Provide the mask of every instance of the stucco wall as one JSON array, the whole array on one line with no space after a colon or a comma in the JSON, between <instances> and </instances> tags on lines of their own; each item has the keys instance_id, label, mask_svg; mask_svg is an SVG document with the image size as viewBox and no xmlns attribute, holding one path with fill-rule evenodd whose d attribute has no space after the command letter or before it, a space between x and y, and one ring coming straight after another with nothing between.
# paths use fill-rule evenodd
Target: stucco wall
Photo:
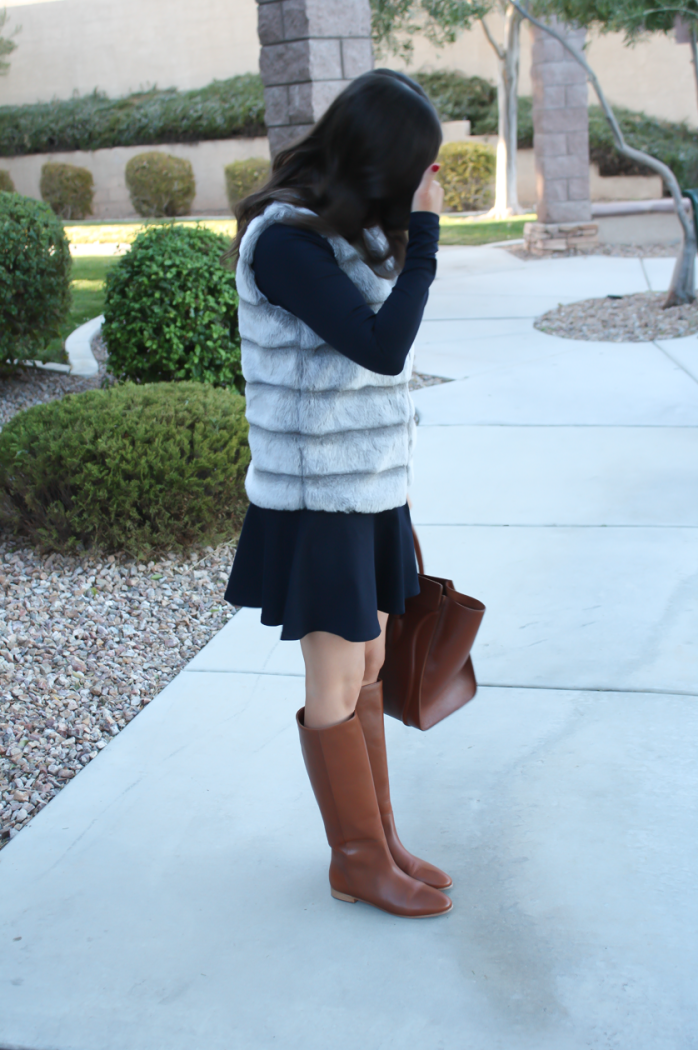
<instances>
[{"instance_id":1,"label":"stucco wall","mask_svg":"<svg viewBox=\"0 0 698 1050\"><path fill-rule=\"evenodd\" d=\"M41 167L47 160L75 164L88 168L93 174L95 184L94 217L98 219L132 218L136 215L131 203L126 185L124 172L126 164L131 157L147 150L156 150L187 159L192 163L197 189L192 208L193 215L230 214L225 189L224 166L232 161L255 157L269 157L269 144L266 138L245 139L239 138L190 144L169 144L161 146L120 147L98 151L43 154L12 158L0 158L0 167L9 170L18 192L40 200L39 186Z\"/></svg>"},{"instance_id":2,"label":"stucco wall","mask_svg":"<svg viewBox=\"0 0 698 1050\"><path fill-rule=\"evenodd\" d=\"M86 93L98 88L115 97L148 86L190 88L258 68L259 43L257 37L255 0L154 0L5 0L12 26L22 24L9 75L0 79L0 105L69 97L73 92ZM676 44L673 36L656 35L628 49L619 34L593 37L587 52L611 101L667 119L683 120L698 127L698 107L689 46ZM414 58L408 70L450 68L496 80L496 61L478 24L450 46L438 50L416 36ZM521 94L530 94L530 33L522 30ZM494 16L489 20L494 33L501 38L501 20ZM392 66L401 65L394 56L378 60Z\"/></svg>"},{"instance_id":3,"label":"stucco wall","mask_svg":"<svg viewBox=\"0 0 698 1050\"><path fill-rule=\"evenodd\" d=\"M592 35L586 52L588 59L598 75L603 89L612 103L675 121L685 120L698 127L698 104L696 100L696 86L688 45L677 44L673 36L654 35L632 47L625 46L621 34ZM437 49L420 37L414 37L414 55L410 64L399 63L393 56L384 55L377 63L413 70L458 69L470 75L478 75L496 83L497 68L495 56L480 27L476 24L471 31L462 33L454 44ZM531 36L527 27L522 27L521 42L520 95L531 95ZM494 14L487 20L496 38L503 41L503 19ZM589 101L596 104L596 97L590 88Z\"/></svg>"},{"instance_id":4,"label":"stucco wall","mask_svg":"<svg viewBox=\"0 0 698 1050\"><path fill-rule=\"evenodd\" d=\"M69 98L75 92L88 93L98 88L115 97L150 86L189 88L204 86L211 81L258 70L259 45L256 33L256 0L118 0L45 0L31 3L3 0L10 20L7 29L21 25L9 75L0 79L0 105Z\"/></svg>"}]
</instances>

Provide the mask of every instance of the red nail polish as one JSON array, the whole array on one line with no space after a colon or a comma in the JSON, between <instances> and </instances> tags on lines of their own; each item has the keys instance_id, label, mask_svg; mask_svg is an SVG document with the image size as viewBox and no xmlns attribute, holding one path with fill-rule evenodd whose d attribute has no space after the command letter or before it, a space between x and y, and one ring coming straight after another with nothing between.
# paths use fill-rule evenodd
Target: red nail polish
<instances>
[{"instance_id":1,"label":"red nail polish","mask_svg":"<svg viewBox=\"0 0 698 1050\"><path fill-rule=\"evenodd\" d=\"M439 171L441 165L437 163L435 163L431 165L431 170L435 172Z\"/></svg>"}]
</instances>

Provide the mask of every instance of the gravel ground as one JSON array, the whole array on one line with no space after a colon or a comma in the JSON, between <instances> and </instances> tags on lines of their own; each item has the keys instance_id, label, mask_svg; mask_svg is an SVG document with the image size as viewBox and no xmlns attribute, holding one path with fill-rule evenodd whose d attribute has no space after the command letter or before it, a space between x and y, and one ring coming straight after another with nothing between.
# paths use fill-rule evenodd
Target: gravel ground
<instances>
[{"instance_id":1,"label":"gravel ground","mask_svg":"<svg viewBox=\"0 0 698 1050\"><path fill-rule=\"evenodd\" d=\"M580 249L572 249L568 251L551 253L550 256L543 256L525 251L522 245L515 245L510 247L502 246L510 253L523 260L538 260L548 257L552 257L556 259L582 255L601 255L613 257L634 258L677 258L677 245L626 245L600 244L592 248Z\"/></svg>"},{"instance_id":2,"label":"gravel ground","mask_svg":"<svg viewBox=\"0 0 698 1050\"><path fill-rule=\"evenodd\" d=\"M545 333L572 339L598 341L647 342L658 339L676 338L698 332L698 302L691 304L663 309L666 293L645 292L626 296L586 300L567 305L561 305L536 319L534 326Z\"/></svg>"},{"instance_id":3,"label":"gravel ground","mask_svg":"<svg viewBox=\"0 0 698 1050\"><path fill-rule=\"evenodd\" d=\"M224 625L234 612L222 599L235 548L226 545L166 557L144 564L126 556L42 555L12 539L0 537L0 849L140 711ZM102 385L106 374L106 352L98 336L93 342L93 351L100 362L100 373L92 379L82 379L36 369L0 383L0 426L21 409ZM410 388L417 389L445 380L415 373Z\"/></svg>"},{"instance_id":4,"label":"gravel ground","mask_svg":"<svg viewBox=\"0 0 698 1050\"><path fill-rule=\"evenodd\" d=\"M100 366L98 375L90 378L72 377L64 373L59 373L36 368L26 369L11 379L0 379L0 427L19 411L37 404L61 398L66 395L100 387L106 376L106 349L98 336L92 342L92 350Z\"/></svg>"},{"instance_id":5,"label":"gravel ground","mask_svg":"<svg viewBox=\"0 0 698 1050\"><path fill-rule=\"evenodd\" d=\"M124 727L181 669L234 614L222 597L235 548L227 545L166 557L144 564L125 556L43 555L6 536L0 538L0 848ZM106 373L104 346L96 339L92 348L100 363L100 374L90 380L34 369L10 380L0 380L0 426L23 408L100 386Z\"/></svg>"},{"instance_id":6,"label":"gravel ground","mask_svg":"<svg viewBox=\"0 0 698 1050\"><path fill-rule=\"evenodd\" d=\"M408 388L412 391L418 390L426 387L451 381L444 378L421 373L414 371Z\"/></svg>"}]
</instances>

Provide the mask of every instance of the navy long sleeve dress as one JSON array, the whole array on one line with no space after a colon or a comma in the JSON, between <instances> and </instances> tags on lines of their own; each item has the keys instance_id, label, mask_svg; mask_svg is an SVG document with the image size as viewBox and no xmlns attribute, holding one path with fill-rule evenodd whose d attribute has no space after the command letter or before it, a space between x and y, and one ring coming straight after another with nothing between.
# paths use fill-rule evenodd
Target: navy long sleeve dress
<instances>
[{"instance_id":1,"label":"navy long sleeve dress","mask_svg":"<svg viewBox=\"0 0 698 1050\"><path fill-rule=\"evenodd\" d=\"M354 642L369 641L380 633L376 612L403 613L405 600L419 591L408 505L372 514L272 510L251 505L246 516L225 597L233 605L260 608L262 624L282 627L282 639L298 639L313 631L327 631ZM413 212L411 218L405 264L389 296L376 314L338 265L330 243L319 233L283 224L273 224L262 233L255 247L253 265L257 287L269 301L293 314L338 351L361 366L383 375L400 375L420 324L436 269L439 228L438 216L429 212Z\"/></svg>"}]
</instances>

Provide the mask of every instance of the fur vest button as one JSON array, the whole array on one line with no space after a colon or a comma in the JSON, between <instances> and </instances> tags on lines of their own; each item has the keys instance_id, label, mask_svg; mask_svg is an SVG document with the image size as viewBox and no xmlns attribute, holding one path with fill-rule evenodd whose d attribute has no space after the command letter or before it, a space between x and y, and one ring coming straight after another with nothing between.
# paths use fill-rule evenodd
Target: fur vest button
<instances>
[{"instance_id":1,"label":"fur vest button","mask_svg":"<svg viewBox=\"0 0 698 1050\"><path fill-rule=\"evenodd\" d=\"M375 513L405 505L410 477L415 432L414 407L408 389L413 363L412 349L399 376L382 376L359 366L328 345L304 323L280 307L272 305L257 288L252 267L255 245L264 228L302 210L276 201L250 223L241 242L237 273L243 375L246 381L247 413L252 460L246 479L247 495L254 504L267 509ZM339 265L376 312L392 290L392 282L377 276L345 238L328 237Z\"/></svg>"}]
</instances>

